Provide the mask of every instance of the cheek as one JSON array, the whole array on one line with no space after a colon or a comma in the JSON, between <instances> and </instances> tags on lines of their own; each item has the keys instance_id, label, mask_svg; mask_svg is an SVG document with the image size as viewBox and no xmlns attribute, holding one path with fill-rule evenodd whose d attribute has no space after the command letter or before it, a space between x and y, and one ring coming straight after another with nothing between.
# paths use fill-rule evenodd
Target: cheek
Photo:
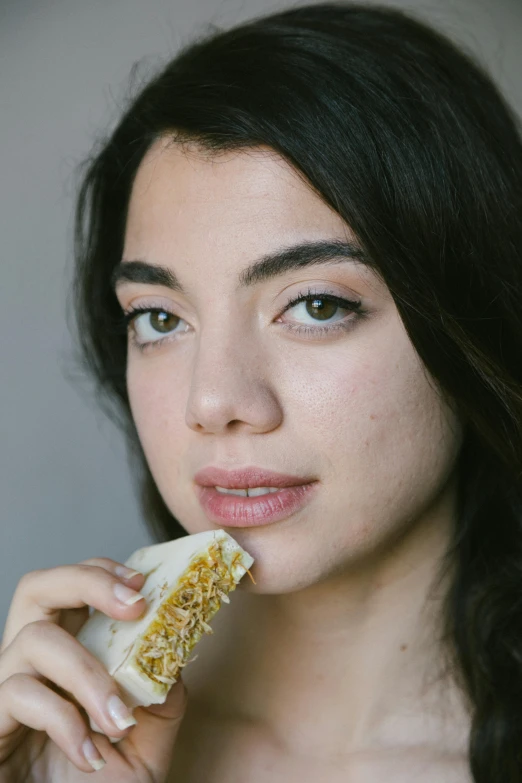
<instances>
[{"instance_id":1,"label":"cheek","mask_svg":"<svg viewBox=\"0 0 522 783\"><path fill-rule=\"evenodd\" d=\"M146 459L157 484L161 486L166 476L169 485L178 474L183 456L186 451L186 442L190 432L185 423L186 396L178 375L172 372L168 362L162 362L160 358L148 358L142 361L130 359L127 374L127 385L132 415Z\"/></svg>"},{"instance_id":2,"label":"cheek","mask_svg":"<svg viewBox=\"0 0 522 783\"><path fill-rule=\"evenodd\" d=\"M281 546L279 525L264 530L262 542L255 534L243 530L241 543L262 561L274 563L273 573L286 573L291 581L318 577L348 559L360 557L386 540L409 520L419 516L443 485L458 453L458 425L432 384L399 321L378 325L348 340L328 345L295 344L282 356L280 351L268 357L269 374L265 378L283 411L280 430L266 433L266 444L259 448L266 460L272 455L275 464L295 462L295 469L316 472L323 485L319 518L316 510L299 518L300 534L288 532L287 548ZM129 361L128 385L132 411L148 464L166 503L190 533L209 528L188 488L187 465L191 465L203 438L188 427L185 420L191 377L189 364L180 365L161 356ZM318 547L317 526L319 522L325 534ZM267 585L274 575L266 574Z\"/></svg>"},{"instance_id":3,"label":"cheek","mask_svg":"<svg viewBox=\"0 0 522 783\"><path fill-rule=\"evenodd\" d=\"M424 442L427 431L440 428L440 400L400 323L388 323L386 327L369 331L359 338L322 349L318 346L284 361L278 368L277 392L286 404L285 417L295 432L296 442L307 439L314 444L316 455L330 464L335 473L335 466L344 463L354 467L362 461L373 460L409 449L413 441Z\"/></svg>"},{"instance_id":4,"label":"cheek","mask_svg":"<svg viewBox=\"0 0 522 783\"><path fill-rule=\"evenodd\" d=\"M293 351L270 357L270 374L266 379L283 411L281 432L288 441L288 452L303 447L311 450L310 459L317 462L318 469L336 474L345 466L361 475L365 469L382 472L388 463L404 462L409 456L417 460L420 451L429 452L431 445L439 441L444 424L439 397L431 385L400 323L395 321L357 338L328 345L296 344ZM178 464L196 435L187 427L185 419L190 383L190 367L159 356L130 359L127 380L132 413L144 451L155 476L165 468L172 477L172 466Z\"/></svg>"},{"instance_id":5,"label":"cheek","mask_svg":"<svg viewBox=\"0 0 522 783\"><path fill-rule=\"evenodd\" d=\"M256 578L259 592L285 593L306 587L347 569L371 561L374 554L389 547L418 521L428 517L453 469L460 444L459 425L430 382L412 350L405 345L400 353L360 357L329 365L328 374L310 372L291 399L294 416L290 416L288 440L294 444L297 465L303 464L303 454L311 455L306 464L316 464L322 483L320 501L284 531L275 526L266 528L262 537L244 530L241 544L257 558Z\"/></svg>"}]
</instances>

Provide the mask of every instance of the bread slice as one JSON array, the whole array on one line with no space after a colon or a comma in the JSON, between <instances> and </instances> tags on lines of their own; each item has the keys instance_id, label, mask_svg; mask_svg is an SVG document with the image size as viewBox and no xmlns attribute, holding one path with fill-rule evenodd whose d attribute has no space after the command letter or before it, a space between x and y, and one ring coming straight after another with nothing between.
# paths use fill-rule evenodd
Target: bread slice
<instances>
[{"instance_id":1,"label":"bread slice","mask_svg":"<svg viewBox=\"0 0 522 783\"><path fill-rule=\"evenodd\" d=\"M147 578L141 591L147 602L147 611L136 621L117 621L95 609L77 635L77 639L103 664L119 685L129 707L164 702L171 686L176 682L183 667L190 663L192 650L204 634L212 633L209 622L223 604L230 602L229 595L255 561L224 529L199 533L161 544L144 547L134 552L125 563L127 567L143 572Z\"/></svg>"}]
</instances>

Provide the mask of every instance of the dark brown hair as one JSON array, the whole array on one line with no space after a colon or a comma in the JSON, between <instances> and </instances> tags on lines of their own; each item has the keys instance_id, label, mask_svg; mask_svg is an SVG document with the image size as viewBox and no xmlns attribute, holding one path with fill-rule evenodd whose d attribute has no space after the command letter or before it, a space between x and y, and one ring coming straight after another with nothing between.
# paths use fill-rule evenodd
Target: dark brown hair
<instances>
[{"instance_id":1,"label":"dark brown hair","mask_svg":"<svg viewBox=\"0 0 522 783\"><path fill-rule=\"evenodd\" d=\"M109 137L103 140L85 169L77 205L75 306L82 357L106 399L114 402L141 470L145 516L160 541L186 532L165 507L143 458L130 413L125 380L127 336L116 328L122 314L110 284L112 271L121 258L128 202L135 173L148 148L158 137L172 133L212 153L266 145L282 155L348 224L390 290L416 352L465 423L465 437L459 462L459 515L445 563L456 566L445 608L446 633L460 680L473 708L469 758L475 783L522 783L522 393L522 145L517 118L481 66L434 29L399 10L374 6L337 3L310 5L260 18L226 31L213 31L187 46L139 91Z\"/></svg>"}]
</instances>

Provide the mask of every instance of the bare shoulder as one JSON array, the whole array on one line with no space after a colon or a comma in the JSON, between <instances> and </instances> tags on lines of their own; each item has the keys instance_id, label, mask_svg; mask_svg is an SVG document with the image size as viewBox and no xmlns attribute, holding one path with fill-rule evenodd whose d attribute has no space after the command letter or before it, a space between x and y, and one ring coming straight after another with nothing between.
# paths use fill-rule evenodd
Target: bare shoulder
<instances>
[{"instance_id":1,"label":"bare shoulder","mask_svg":"<svg viewBox=\"0 0 522 783\"><path fill-rule=\"evenodd\" d=\"M473 783L465 754L445 754L434 748L389 749L377 752L359 753L330 762L324 759L296 757L284 752L259 725L222 718L218 720L205 713L200 705L193 703L187 711L176 745L167 783L232 783L306 783L315 783L319 780L331 783L417 783L421 780L425 783Z\"/></svg>"}]
</instances>

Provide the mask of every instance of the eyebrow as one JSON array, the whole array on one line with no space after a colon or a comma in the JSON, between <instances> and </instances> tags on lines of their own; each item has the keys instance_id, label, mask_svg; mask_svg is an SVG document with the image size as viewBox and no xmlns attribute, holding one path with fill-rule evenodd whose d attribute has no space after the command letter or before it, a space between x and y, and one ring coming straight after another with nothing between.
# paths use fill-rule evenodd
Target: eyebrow
<instances>
[{"instance_id":1,"label":"eyebrow","mask_svg":"<svg viewBox=\"0 0 522 783\"><path fill-rule=\"evenodd\" d=\"M240 272L238 278L238 288L247 288L259 283L285 274L290 271L343 260L368 267L370 262L360 246L354 242L339 240L329 240L301 243L267 254ZM167 267L138 260L120 262L112 273L111 282L114 289L120 282L126 282L159 285L184 294L186 293L175 273Z\"/></svg>"}]
</instances>

